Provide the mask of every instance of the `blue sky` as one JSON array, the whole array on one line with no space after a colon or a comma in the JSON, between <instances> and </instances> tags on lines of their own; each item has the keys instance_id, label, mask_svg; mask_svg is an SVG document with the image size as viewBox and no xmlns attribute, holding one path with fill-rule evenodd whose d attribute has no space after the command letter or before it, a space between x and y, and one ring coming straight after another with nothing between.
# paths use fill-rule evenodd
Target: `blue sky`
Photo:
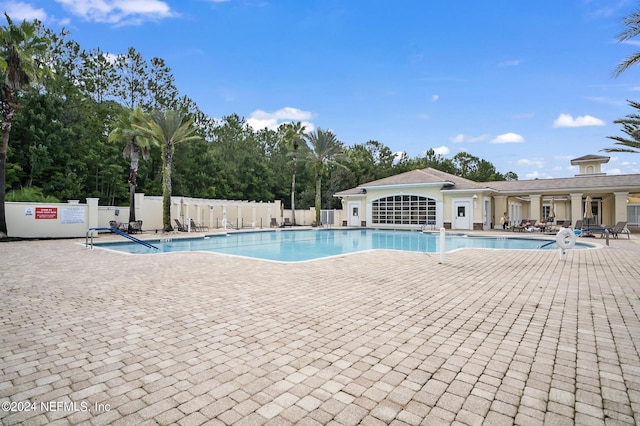
<instances>
[{"instance_id":1,"label":"blue sky","mask_svg":"<svg viewBox=\"0 0 640 426\"><path fill-rule=\"evenodd\" d=\"M612 121L634 112L625 100L640 101L640 65L613 79L612 71L621 60L640 49L640 40L619 44L616 37L623 29L621 18L640 7L635 0L539 0L531 3L508 0L428 0L367 1L353 0L0 0L0 4L14 20L38 18L55 31L64 26L84 49L100 48L107 53L123 54L131 45L148 60L155 56L163 58L174 73L180 94L191 97L205 114L217 118L234 113L246 118L254 128L273 127L285 121L303 121L309 130L319 127L332 130L346 146L373 140L414 157L431 148L449 158L462 150L493 163L500 172L515 171L521 179L573 176L578 171L570 165L570 159L589 154L611 155L611 161L602 168L607 174L640 173L639 154L607 154L599 151L614 144L607 136L620 135L620 127Z\"/></svg>"}]
</instances>

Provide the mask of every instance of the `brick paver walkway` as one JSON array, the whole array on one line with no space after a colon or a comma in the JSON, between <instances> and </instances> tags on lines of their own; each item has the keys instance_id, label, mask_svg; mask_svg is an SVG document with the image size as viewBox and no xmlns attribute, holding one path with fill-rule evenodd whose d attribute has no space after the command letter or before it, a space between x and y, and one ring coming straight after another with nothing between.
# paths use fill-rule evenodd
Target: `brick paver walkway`
<instances>
[{"instance_id":1,"label":"brick paver walkway","mask_svg":"<svg viewBox=\"0 0 640 426\"><path fill-rule=\"evenodd\" d=\"M513 251L467 250L447 254L444 265L437 254L371 252L306 263L281 264L200 253L185 253L137 256L87 249L71 240L0 243L0 395L2 424L172 425L229 424L360 424L559 425L640 424L640 245L635 234L631 240L614 240L608 249L569 251L566 260L560 260L557 251Z\"/></svg>"}]
</instances>

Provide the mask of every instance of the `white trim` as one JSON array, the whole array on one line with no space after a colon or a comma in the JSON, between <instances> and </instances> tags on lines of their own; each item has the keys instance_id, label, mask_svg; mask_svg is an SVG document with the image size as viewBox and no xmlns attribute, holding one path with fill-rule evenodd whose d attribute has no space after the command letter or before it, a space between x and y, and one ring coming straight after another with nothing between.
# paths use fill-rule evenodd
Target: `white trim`
<instances>
[{"instance_id":1,"label":"white trim","mask_svg":"<svg viewBox=\"0 0 640 426\"><path fill-rule=\"evenodd\" d=\"M442 221L443 214L442 209L442 200L424 194L412 193L387 193L389 194L384 194L372 199L367 202L367 226L378 226L411 227L415 227L423 224L405 224L395 223L393 224L373 223L373 213L372 202L391 197L402 197L406 196L422 198L426 199L428 204L430 199L435 205L435 227L441 227L443 222ZM427 223L428 221L428 213L427 215Z\"/></svg>"}]
</instances>

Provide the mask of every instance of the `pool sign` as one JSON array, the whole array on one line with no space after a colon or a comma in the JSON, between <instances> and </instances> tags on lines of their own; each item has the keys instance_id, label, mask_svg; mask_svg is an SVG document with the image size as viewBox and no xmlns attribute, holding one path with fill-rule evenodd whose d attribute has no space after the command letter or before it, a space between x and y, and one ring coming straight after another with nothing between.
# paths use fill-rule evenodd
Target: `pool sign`
<instances>
[{"instance_id":1,"label":"pool sign","mask_svg":"<svg viewBox=\"0 0 640 426\"><path fill-rule=\"evenodd\" d=\"M62 208L61 215L61 223L66 224L80 224L85 223L85 208Z\"/></svg>"},{"instance_id":2,"label":"pool sign","mask_svg":"<svg viewBox=\"0 0 640 426\"><path fill-rule=\"evenodd\" d=\"M35 218L38 219L57 219L58 217L58 211L57 207L36 207L35 210Z\"/></svg>"}]
</instances>

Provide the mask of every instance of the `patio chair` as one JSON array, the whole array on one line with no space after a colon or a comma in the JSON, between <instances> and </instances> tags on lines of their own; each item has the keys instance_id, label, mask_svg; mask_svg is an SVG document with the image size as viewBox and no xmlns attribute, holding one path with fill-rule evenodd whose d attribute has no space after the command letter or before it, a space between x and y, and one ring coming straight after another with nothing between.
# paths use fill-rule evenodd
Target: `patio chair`
<instances>
[{"instance_id":1,"label":"patio chair","mask_svg":"<svg viewBox=\"0 0 640 426\"><path fill-rule=\"evenodd\" d=\"M114 220L110 220L112 221L109 221L110 228L118 230L123 232L127 232L129 228L129 224L125 222L124 223L118 222Z\"/></svg>"},{"instance_id":2,"label":"patio chair","mask_svg":"<svg viewBox=\"0 0 640 426\"><path fill-rule=\"evenodd\" d=\"M518 224L514 224L511 228L512 232L524 232L526 226L525 226L528 221L528 219L524 219Z\"/></svg>"},{"instance_id":3,"label":"patio chair","mask_svg":"<svg viewBox=\"0 0 640 426\"><path fill-rule=\"evenodd\" d=\"M178 219L174 219L175 222L177 226L174 230L176 229L181 232L188 232L188 229L184 226L181 223Z\"/></svg>"},{"instance_id":4,"label":"patio chair","mask_svg":"<svg viewBox=\"0 0 640 426\"><path fill-rule=\"evenodd\" d=\"M196 222L192 219L190 219L190 222L191 228L197 232L208 231L208 227L204 225L200 224Z\"/></svg>"},{"instance_id":5,"label":"patio chair","mask_svg":"<svg viewBox=\"0 0 640 426\"><path fill-rule=\"evenodd\" d=\"M582 230L584 226L583 227L583 223L584 223L582 219L578 219L580 220L577 220L575 225L574 230Z\"/></svg>"},{"instance_id":6,"label":"patio chair","mask_svg":"<svg viewBox=\"0 0 640 426\"><path fill-rule=\"evenodd\" d=\"M283 227L288 227L286 226L292 227L293 225L289 218L284 218L284 222L282 226Z\"/></svg>"},{"instance_id":7,"label":"patio chair","mask_svg":"<svg viewBox=\"0 0 640 426\"><path fill-rule=\"evenodd\" d=\"M546 221L542 220L537 220L534 226L536 229L537 227L538 232L545 232L548 228L549 225L548 225Z\"/></svg>"},{"instance_id":8,"label":"patio chair","mask_svg":"<svg viewBox=\"0 0 640 426\"><path fill-rule=\"evenodd\" d=\"M221 221L221 225L223 229L235 229L235 228L232 223L227 220L228 219L224 219Z\"/></svg>"},{"instance_id":9,"label":"patio chair","mask_svg":"<svg viewBox=\"0 0 640 426\"><path fill-rule=\"evenodd\" d=\"M613 238L618 238L618 235L622 233L623 234L627 234L629 240L630 238L630 232L628 228L627 227L627 222L618 222L616 225L611 228L609 228L609 232L613 235Z\"/></svg>"},{"instance_id":10,"label":"patio chair","mask_svg":"<svg viewBox=\"0 0 640 426\"><path fill-rule=\"evenodd\" d=\"M136 221L130 222L128 225L128 233L141 233L142 231L142 225L143 221L142 220L138 220Z\"/></svg>"},{"instance_id":11,"label":"patio chair","mask_svg":"<svg viewBox=\"0 0 640 426\"><path fill-rule=\"evenodd\" d=\"M278 227L278 224L276 218L271 218L270 226L271 228Z\"/></svg>"}]
</instances>

